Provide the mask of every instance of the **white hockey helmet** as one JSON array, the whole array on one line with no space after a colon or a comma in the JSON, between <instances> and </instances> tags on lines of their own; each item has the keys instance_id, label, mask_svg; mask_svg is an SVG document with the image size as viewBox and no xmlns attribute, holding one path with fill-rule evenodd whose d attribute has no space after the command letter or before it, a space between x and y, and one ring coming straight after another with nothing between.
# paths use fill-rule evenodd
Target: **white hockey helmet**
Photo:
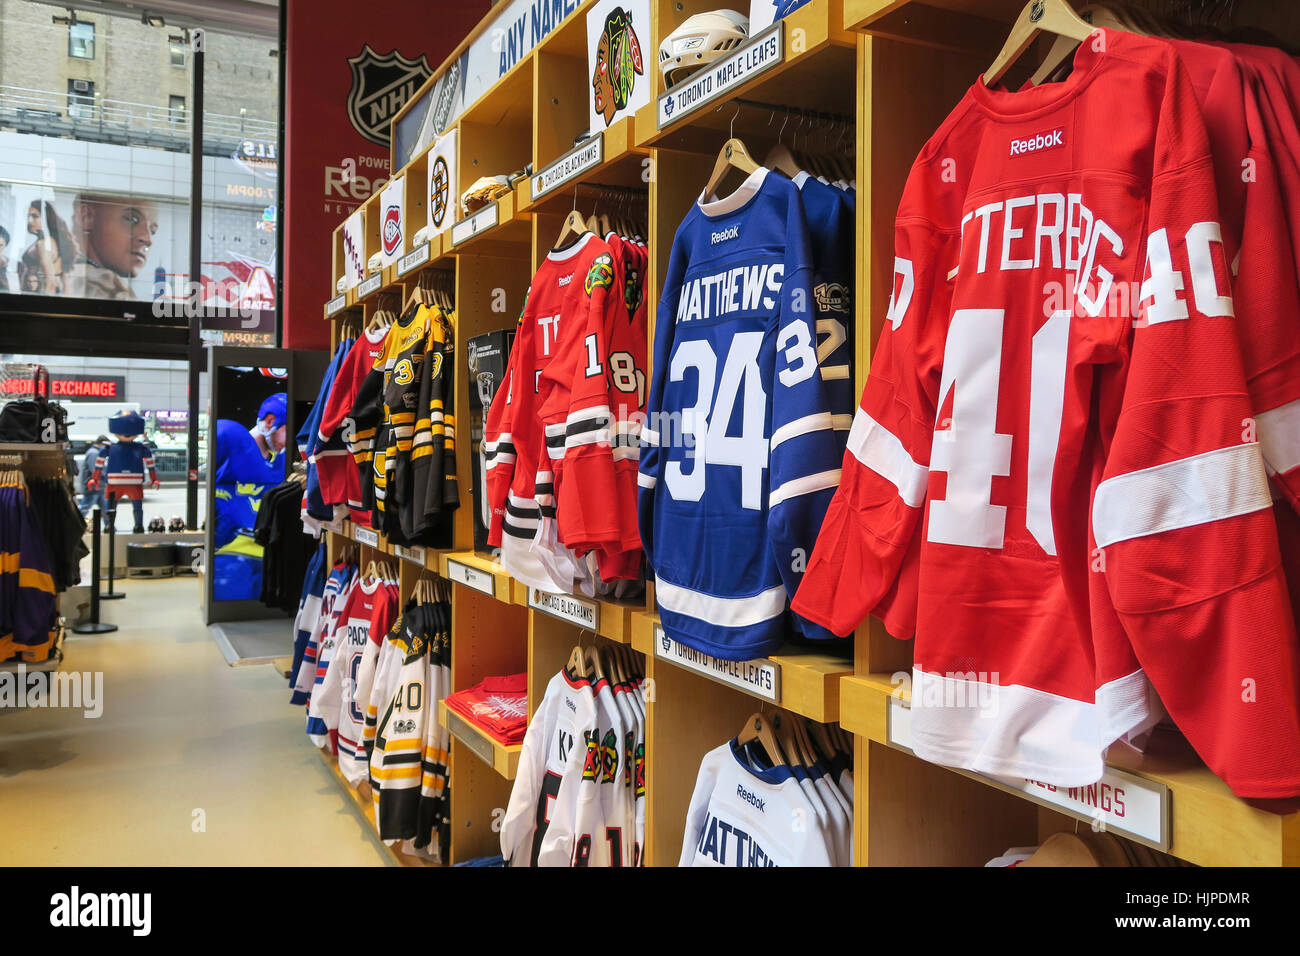
<instances>
[{"instance_id":1,"label":"white hockey helmet","mask_svg":"<svg viewBox=\"0 0 1300 956\"><path fill-rule=\"evenodd\" d=\"M706 66L743 44L748 39L749 25L748 17L735 11L724 8L691 16L668 35L661 44L659 52L659 67L669 88L699 68Z\"/></svg>"}]
</instances>

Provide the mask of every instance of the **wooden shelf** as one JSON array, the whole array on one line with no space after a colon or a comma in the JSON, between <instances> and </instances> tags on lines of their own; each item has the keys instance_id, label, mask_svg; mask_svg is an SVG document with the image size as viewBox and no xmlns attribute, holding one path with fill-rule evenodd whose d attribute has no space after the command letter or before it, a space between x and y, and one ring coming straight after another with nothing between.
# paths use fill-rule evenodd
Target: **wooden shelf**
<instances>
[{"instance_id":1,"label":"wooden shelf","mask_svg":"<svg viewBox=\"0 0 1300 956\"><path fill-rule=\"evenodd\" d=\"M56 453L62 455L68 449L68 442L56 442L52 443L0 443L0 454L52 454Z\"/></svg>"},{"instance_id":2,"label":"wooden shelf","mask_svg":"<svg viewBox=\"0 0 1300 956\"><path fill-rule=\"evenodd\" d=\"M447 707L445 699L438 702L438 723L485 763L507 780L515 779L522 745L506 746L455 711Z\"/></svg>"},{"instance_id":3,"label":"wooden shelf","mask_svg":"<svg viewBox=\"0 0 1300 956\"><path fill-rule=\"evenodd\" d=\"M496 200L497 220L495 224L482 229L456 243L457 227L474 216L464 217L453 225L444 237L444 254L458 255L468 253L501 257L528 257L531 243L531 226L527 213L515 209L516 190L512 189Z\"/></svg>"},{"instance_id":4,"label":"wooden shelf","mask_svg":"<svg viewBox=\"0 0 1300 956\"><path fill-rule=\"evenodd\" d=\"M776 675L775 696L769 696L756 689L751 689L744 682L718 675L714 664L725 668L724 662L714 662L703 667L686 667L664 653L663 636L657 615L646 612L632 615L632 645L634 649L665 663L681 666L735 689L818 722L834 722L841 719L841 680L853 672L853 664L850 659L819 653L814 649L789 645L769 657L743 663L745 670L752 672L755 668L771 667ZM761 684L763 678L756 678L755 682Z\"/></svg>"},{"instance_id":5,"label":"wooden shelf","mask_svg":"<svg viewBox=\"0 0 1300 956\"><path fill-rule=\"evenodd\" d=\"M603 158L599 164L585 169L549 189L538 199L534 200L532 191L534 176L544 173L551 164L561 157L553 157L534 170L534 175L522 180L519 186L519 208L534 213L542 212L565 213L573 206L576 188L585 205L594 191L583 192L582 186L600 185L644 190L648 185L646 177L648 151L637 145L635 138L635 117L629 115L599 134L602 138L601 149Z\"/></svg>"},{"instance_id":6,"label":"wooden shelf","mask_svg":"<svg viewBox=\"0 0 1300 956\"><path fill-rule=\"evenodd\" d=\"M492 556L474 551L452 551L439 553L439 574L455 583L472 588L490 596L503 603L521 605L527 605L526 589L511 577ZM468 576L464 571L458 570L456 566L469 571Z\"/></svg>"},{"instance_id":7,"label":"wooden shelf","mask_svg":"<svg viewBox=\"0 0 1300 956\"><path fill-rule=\"evenodd\" d=\"M1202 866L1271 866L1300 864L1300 815L1294 812L1283 815L1253 806L1239 798L1201 762L1180 737L1172 734L1155 736L1147 754L1141 756L1123 747L1113 747L1109 767L1169 789L1168 815L1171 829L1168 853ZM895 684L887 673L843 677L840 699L840 722L846 730L890 747L889 706L894 697L901 703L909 699L906 683ZM1011 793L1001 782L981 774L949 768L943 769Z\"/></svg>"},{"instance_id":8,"label":"wooden shelf","mask_svg":"<svg viewBox=\"0 0 1300 956\"><path fill-rule=\"evenodd\" d=\"M400 866L417 867L430 867L438 865L427 860L401 852L400 841L390 846L379 839L371 791L368 783L364 782L359 789L352 786L340 770L336 756L322 748L314 748L337 782L350 799L358 813L366 820L372 835L394 863Z\"/></svg>"},{"instance_id":9,"label":"wooden shelf","mask_svg":"<svg viewBox=\"0 0 1300 956\"><path fill-rule=\"evenodd\" d=\"M767 137L775 141L777 134L771 127L771 111L727 106L737 100L808 109L809 90L817 90L817 111L852 117L856 114L856 85L845 80L854 76L856 60L854 36L843 28L845 0L814 0L777 22L782 32L782 59L746 81L740 82L660 130L658 96L635 114L637 143L641 147L654 146L696 152L715 152L731 130L749 142ZM736 52L764 41L765 30Z\"/></svg>"}]
</instances>

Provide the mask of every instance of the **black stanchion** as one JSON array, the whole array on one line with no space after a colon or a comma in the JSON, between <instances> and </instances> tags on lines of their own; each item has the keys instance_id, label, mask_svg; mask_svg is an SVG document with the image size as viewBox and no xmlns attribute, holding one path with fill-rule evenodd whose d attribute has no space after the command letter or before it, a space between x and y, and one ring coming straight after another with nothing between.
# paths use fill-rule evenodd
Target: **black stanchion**
<instances>
[{"instance_id":1,"label":"black stanchion","mask_svg":"<svg viewBox=\"0 0 1300 956\"><path fill-rule=\"evenodd\" d=\"M125 597L124 593L114 591L115 551L115 534L116 512L119 498L115 495L110 493L108 497L109 504L108 543L109 554L107 591L101 594L100 599L109 600L121 599Z\"/></svg>"},{"instance_id":2,"label":"black stanchion","mask_svg":"<svg viewBox=\"0 0 1300 956\"><path fill-rule=\"evenodd\" d=\"M100 622L100 556L101 512L100 506L95 506L93 513L92 552L92 563L90 593L91 612L89 622L73 626L72 631L77 634L106 633L116 631L118 625Z\"/></svg>"}]
</instances>

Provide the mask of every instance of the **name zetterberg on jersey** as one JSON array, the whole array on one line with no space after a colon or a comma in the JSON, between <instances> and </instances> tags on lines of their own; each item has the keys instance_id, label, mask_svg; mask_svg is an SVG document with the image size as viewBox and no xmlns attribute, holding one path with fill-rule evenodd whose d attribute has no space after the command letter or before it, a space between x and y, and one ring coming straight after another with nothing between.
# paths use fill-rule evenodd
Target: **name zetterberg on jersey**
<instances>
[{"instance_id":1,"label":"name zetterberg on jersey","mask_svg":"<svg viewBox=\"0 0 1300 956\"><path fill-rule=\"evenodd\" d=\"M710 275L687 279L680 290L676 319L677 323L720 318L733 313L754 312L761 308L768 310L774 309L782 287L784 272L784 263L776 262L740 266Z\"/></svg>"},{"instance_id":2,"label":"name zetterberg on jersey","mask_svg":"<svg viewBox=\"0 0 1300 956\"><path fill-rule=\"evenodd\" d=\"M991 257L994 267L1002 271L1029 270L1045 267L1064 269L1077 275L1077 289L1088 289L1094 280L1098 282L1096 294L1089 296L1080 291L1078 298L1090 315L1099 315L1105 303L1124 249L1123 239L1108 223L1097 217L1083 202L1081 193L1058 193L1048 192L1008 198L987 203L966 213L961 221L963 261L967 261L967 244L977 242L975 273L981 274L989 270ZM1098 263L1099 250L1112 269ZM1109 251L1102 251L1103 242Z\"/></svg>"}]
</instances>

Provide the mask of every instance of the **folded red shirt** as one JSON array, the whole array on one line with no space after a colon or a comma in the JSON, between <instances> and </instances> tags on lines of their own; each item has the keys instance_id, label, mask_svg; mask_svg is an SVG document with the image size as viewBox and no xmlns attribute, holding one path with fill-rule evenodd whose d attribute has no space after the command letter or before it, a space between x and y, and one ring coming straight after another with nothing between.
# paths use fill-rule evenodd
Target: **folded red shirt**
<instances>
[{"instance_id":1,"label":"folded red shirt","mask_svg":"<svg viewBox=\"0 0 1300 956\"><path fill-rule=\"evenodd\" d=\"M508 676L486 678L477 686L449 694L445 701L448 707L505 745L521 744L526 731L528 707L527 692L527 673Z\"/></svg>"}]
</instances>

